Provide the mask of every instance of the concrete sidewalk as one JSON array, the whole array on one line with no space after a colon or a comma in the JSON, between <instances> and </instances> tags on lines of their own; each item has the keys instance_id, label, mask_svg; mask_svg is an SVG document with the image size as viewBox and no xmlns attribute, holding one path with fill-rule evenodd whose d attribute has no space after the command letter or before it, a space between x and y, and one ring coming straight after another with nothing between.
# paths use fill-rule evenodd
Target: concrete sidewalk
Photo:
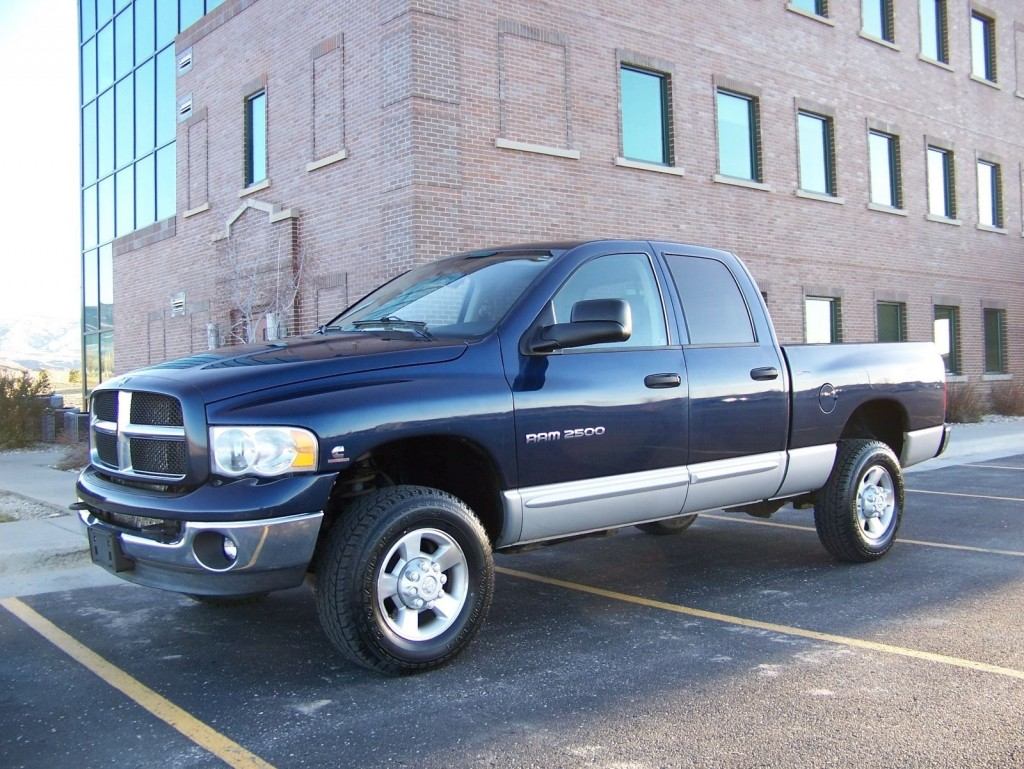
<instances>
[{"instance_id":1,"label":"concrete sidewalk","mask_svg":"<svg viewBox=\"0 0 1024 769\"><path fill-rule=\"evenodd\" d=\"M75 501L75 473L58 470L53 467L63 456L63 449L0 453L0 489L51 506L58 516L0 523L0 596L21 595L105 584L121 584L120 580L90 564L84 531L77 517L68 510L68 505ZM909 469L909 473L932 470L952 465L987 461L1001 457L1024 453L1024 418L1000 419L974 424L954 425L950 445L943 456Z\"/></svg>"}]
</instances>

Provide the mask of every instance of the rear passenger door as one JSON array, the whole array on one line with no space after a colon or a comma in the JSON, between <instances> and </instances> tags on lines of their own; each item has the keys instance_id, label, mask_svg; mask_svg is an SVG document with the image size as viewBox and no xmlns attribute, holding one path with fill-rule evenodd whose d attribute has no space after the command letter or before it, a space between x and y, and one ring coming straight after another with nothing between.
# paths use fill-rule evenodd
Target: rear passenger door
<instances>
[{"instance_id":1,"label":"rear passenger door","mask_svg":"<svg viewBox=\"0 0 1024 769\"><path fill-rule=\"evenodd\" d=\"M748 502L773 496L780 486L785 472L789 416L786 371L756 288L737 262L718 252L699 250L684 253L668 249L661 251L681 310L683 350L689 381L689 450L690 488L685 509L691 511Z\"/></svg>"}]
</instances>

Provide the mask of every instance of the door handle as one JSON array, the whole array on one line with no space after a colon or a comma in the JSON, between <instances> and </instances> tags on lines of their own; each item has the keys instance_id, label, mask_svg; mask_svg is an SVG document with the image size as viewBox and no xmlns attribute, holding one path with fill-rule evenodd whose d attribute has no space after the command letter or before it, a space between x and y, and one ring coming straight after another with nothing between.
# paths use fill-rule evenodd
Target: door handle
<instances>
[{"instance_id":1,"label":"door handle","mask_svg":"<svg viewBox=\"0 0 1024 769\"><path fill-rule=\"evenodd\" d=\"M678 387L681 383L681 378L679 374L673 373L661 373L659 374L653 374L646 376L644 382L646 387L654 389Z\"/></svg>"},{"instance_id":2,"label":"door handle","mask_svg":"<svg viewBox=\"0 0 1024 769\"><path fill-rule=\"evenodd\" d=\"M760 381L764 381L777 379L779 375L779 372L777 368L772 366L764 367L755 368L750 371L750 375L753 380Z\"/></svg>"}]
</instances>

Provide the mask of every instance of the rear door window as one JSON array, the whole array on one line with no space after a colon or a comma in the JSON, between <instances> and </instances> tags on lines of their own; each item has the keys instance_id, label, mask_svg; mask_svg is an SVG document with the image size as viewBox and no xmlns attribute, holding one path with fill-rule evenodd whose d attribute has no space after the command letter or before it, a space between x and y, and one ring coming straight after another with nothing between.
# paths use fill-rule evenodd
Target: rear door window
<instances>
[{"instance_id":1,"label":"rear door window","mask_svg":"<svg viewBox=\"0 0 1024 769\"><path fill-rule=\"evenodd\" d=\"M694 345L721 345L754 344L756 340L748 307L733 276L725 264L712 258L672 255L665 255L669 270L681 300L690 343Z\"/></svg>"}]
</instances>

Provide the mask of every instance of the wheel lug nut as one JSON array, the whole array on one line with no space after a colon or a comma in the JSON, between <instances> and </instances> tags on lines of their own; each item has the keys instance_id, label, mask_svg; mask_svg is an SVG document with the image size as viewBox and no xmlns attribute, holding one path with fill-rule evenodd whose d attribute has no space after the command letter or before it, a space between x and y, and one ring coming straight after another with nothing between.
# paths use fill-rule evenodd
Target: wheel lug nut
<instances>
[{"instance_id":1,"label":"wheel lug nut","mask_svg":"<svg viewBox=\"0 0 1024 769\"><path fill-rule=\"evenodd\" d=\"M417 595L418 591L417 587L413 586L409 588L409 593L413 595Z\"/></svg>"},{"instance_id":2,"label":"wheel lug nut","mask_svg":"<svg viewBox=\"0 0 1024 769\"><path fill-rule=\"evenodd\" d=\"M422 600L417 598L412 602L414 608L420 608L424 605Z\"/></svg>"},{"instance_id":3,"label":"wheel lug nut","mask_svg":"<svg viewBox=\"0 0 1024 769\"><path fill-rule=\"evenodd\" d=\"M415 571L410 573L409 577L410 581L414 581L412 582L418 581L420 576L419 574L420 573Z\"/></svg>"},{"instance_id":4,"label":"wheel lug nut","mask_svg":"<svg viewBox=\"0 0 1024 769\"><path fill-rule=\"evenodd\" d=\"M443 574L440 577L440 584L442 585L446 584L447 580L447 576Z\"/></svg>"}]
</instances>

